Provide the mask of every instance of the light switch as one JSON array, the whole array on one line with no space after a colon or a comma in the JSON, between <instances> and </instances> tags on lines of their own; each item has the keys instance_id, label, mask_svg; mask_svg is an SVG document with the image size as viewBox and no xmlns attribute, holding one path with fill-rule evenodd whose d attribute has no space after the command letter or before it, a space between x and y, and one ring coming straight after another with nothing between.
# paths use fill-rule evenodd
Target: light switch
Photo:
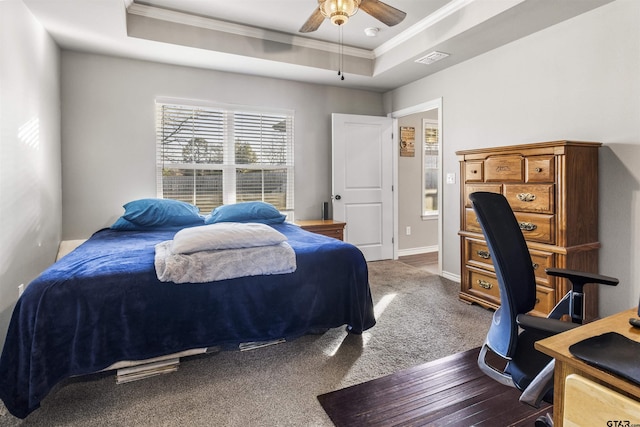
<instances>
[{"instance_id":1,"label":"light switch","mask_svg":"<svg viewBox=\"0 0 640 427\"><path fill-rule=\"evenodd\" d=\"M446 176L446 183L449 184L455 184L456 180L456 174L454 173L447 173Z\"/></svg>"}]
</instances>

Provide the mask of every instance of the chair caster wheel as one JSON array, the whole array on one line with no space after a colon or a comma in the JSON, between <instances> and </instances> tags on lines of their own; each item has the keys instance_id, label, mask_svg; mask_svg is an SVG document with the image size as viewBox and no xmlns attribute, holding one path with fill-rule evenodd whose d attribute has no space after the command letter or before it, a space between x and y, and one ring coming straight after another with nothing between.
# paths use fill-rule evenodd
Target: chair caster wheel
<instances>
[{"instance_id":1,"label":"chair caster wheel","mask_svg":"<svg viewBox=\"0 0 640 427\"><path fill-rule=\"evenodd\" d=\"M550 414L547 413L547 414L536 419L535 423L535 427L553 427L553 421Z\"/></svg>"}]
</instances>

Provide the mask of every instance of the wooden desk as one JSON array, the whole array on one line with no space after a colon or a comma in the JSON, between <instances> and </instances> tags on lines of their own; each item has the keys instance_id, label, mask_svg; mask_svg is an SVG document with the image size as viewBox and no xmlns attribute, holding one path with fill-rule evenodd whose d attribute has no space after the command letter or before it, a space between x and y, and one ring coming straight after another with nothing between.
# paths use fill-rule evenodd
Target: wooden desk
<instances>
[{"instance_id":1,"label":"wooden desk","mask_svg":"<svg viewBox=\"0 0 640 427\"><path fill-rule=\"evenodd\" d=\"M582 326L578 328L559 334L535 343L535 349L555 358L554 385L554 405L553 409L554 427L559 427L563 426L564 400L564 392L565 378L569 375L574 373L601 384L614 391L640 401L640 386L614 374L602 370L588 364L572 356L569 350L569 346L582 340L608 332L616 332L640 343L640 330L630 326L627 320L631 317L638 317L637 307Z\"/></svg>"},{"instance_id":2,"label":"wooden desk","mask_svg":"<svg viewBox=\"0 0 640 427\"><path fill-rule=\"evenodd\" d=\"M344 235L344 229L347 223L331 220L296 220L295 224L299 225L302 229L318 234L320 234L342 240Z\"/></svg>"}]
</instances>

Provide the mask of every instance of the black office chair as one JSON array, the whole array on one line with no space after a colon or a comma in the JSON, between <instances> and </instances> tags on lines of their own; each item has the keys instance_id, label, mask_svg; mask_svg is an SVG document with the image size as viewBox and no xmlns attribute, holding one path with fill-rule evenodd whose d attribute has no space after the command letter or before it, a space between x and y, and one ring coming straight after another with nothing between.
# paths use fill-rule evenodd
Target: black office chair
<instances>
[{"instance_id":1,"label":"black office chair","mask_svg":"<svg viewBox=\"0 0 640 427\"><path fill-rule=\"evenodd\" d=\"M583 319L583 286L589 282L617 286L617 279L601 275L548 267L547 274L566 278L572 283L572 289L554 308L546 319L525 314L533 309L536 301L536 283L531 257L523 235L512 209L503 195L476 191L469 196L487 243L498 280L501 304L494 314L491 326L478 358L478 365L483 372L500 383L517 388L523 392L519 401L538 408L542 400L553 403L553 359L533 348L536 341L579 326ZM549 414L535 421L537 426L553 425L551 418ZM488 351L502 358L502 363L490 363L486 358ZM570 315L572 322L558 320L564 315Z\"/></svg>"}]
</instances>

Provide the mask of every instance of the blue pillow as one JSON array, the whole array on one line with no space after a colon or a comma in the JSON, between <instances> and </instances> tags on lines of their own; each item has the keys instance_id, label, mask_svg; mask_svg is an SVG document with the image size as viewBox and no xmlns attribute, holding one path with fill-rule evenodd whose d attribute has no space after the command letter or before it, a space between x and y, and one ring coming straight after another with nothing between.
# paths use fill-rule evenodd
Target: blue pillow
<instances>
[{"instance_id":1,"label":"blue pillow","mask_svg":"<svg viewBox=\"0 0 640 427\"><path fill-rule=\"evenodd\" d=\"M115 223L110 226L110 228L114 230L131 231L138 230L140 227L137 226L133 223L127 220L122 217L121 217L117 219Z\"/></svg>"},{"instance_id":2,"label":"blue pillow","mask_svg":"<svg viewBox=\"0 0 640 427\"><path fill-rule=\"evenodd\" d=\"M199 208L188 203L176 200L168 199L148 198L150 199L141 199L130 202L124 205L125 212L122 218L138 227L156 227L177 226L199 224L204 224L203 218L199 213Z\"/></svg>"},{"instance_id":3,"label":"blue pillow","mask_svg":"<svg viewBox=\"0 0 640 427\"><path fill-rule=\"evenodd\" d=\"M211 214L205 218L205 224L211 224L221 222L248 222L268 224L274 224L283 223L287 216L282 214L274 206L268 203L260 201L252 201L220 206L214 209Z\"/></svg>"},{"instance_id":4,"label":"blue pillow","mask_svg":"<svg viewBox=\"0 0 640 427\"><path fill-rule=\"evenodd\" d=\"M201 217L200 222L192 224L186 225L174 225L152 226L146 226L138 225L121 217L120 216L110 227L110 229L120 231L145 231L174 230L178 231L187 228L202 225L204 225L204 217Z\"/></svg>"}]
</instances>

